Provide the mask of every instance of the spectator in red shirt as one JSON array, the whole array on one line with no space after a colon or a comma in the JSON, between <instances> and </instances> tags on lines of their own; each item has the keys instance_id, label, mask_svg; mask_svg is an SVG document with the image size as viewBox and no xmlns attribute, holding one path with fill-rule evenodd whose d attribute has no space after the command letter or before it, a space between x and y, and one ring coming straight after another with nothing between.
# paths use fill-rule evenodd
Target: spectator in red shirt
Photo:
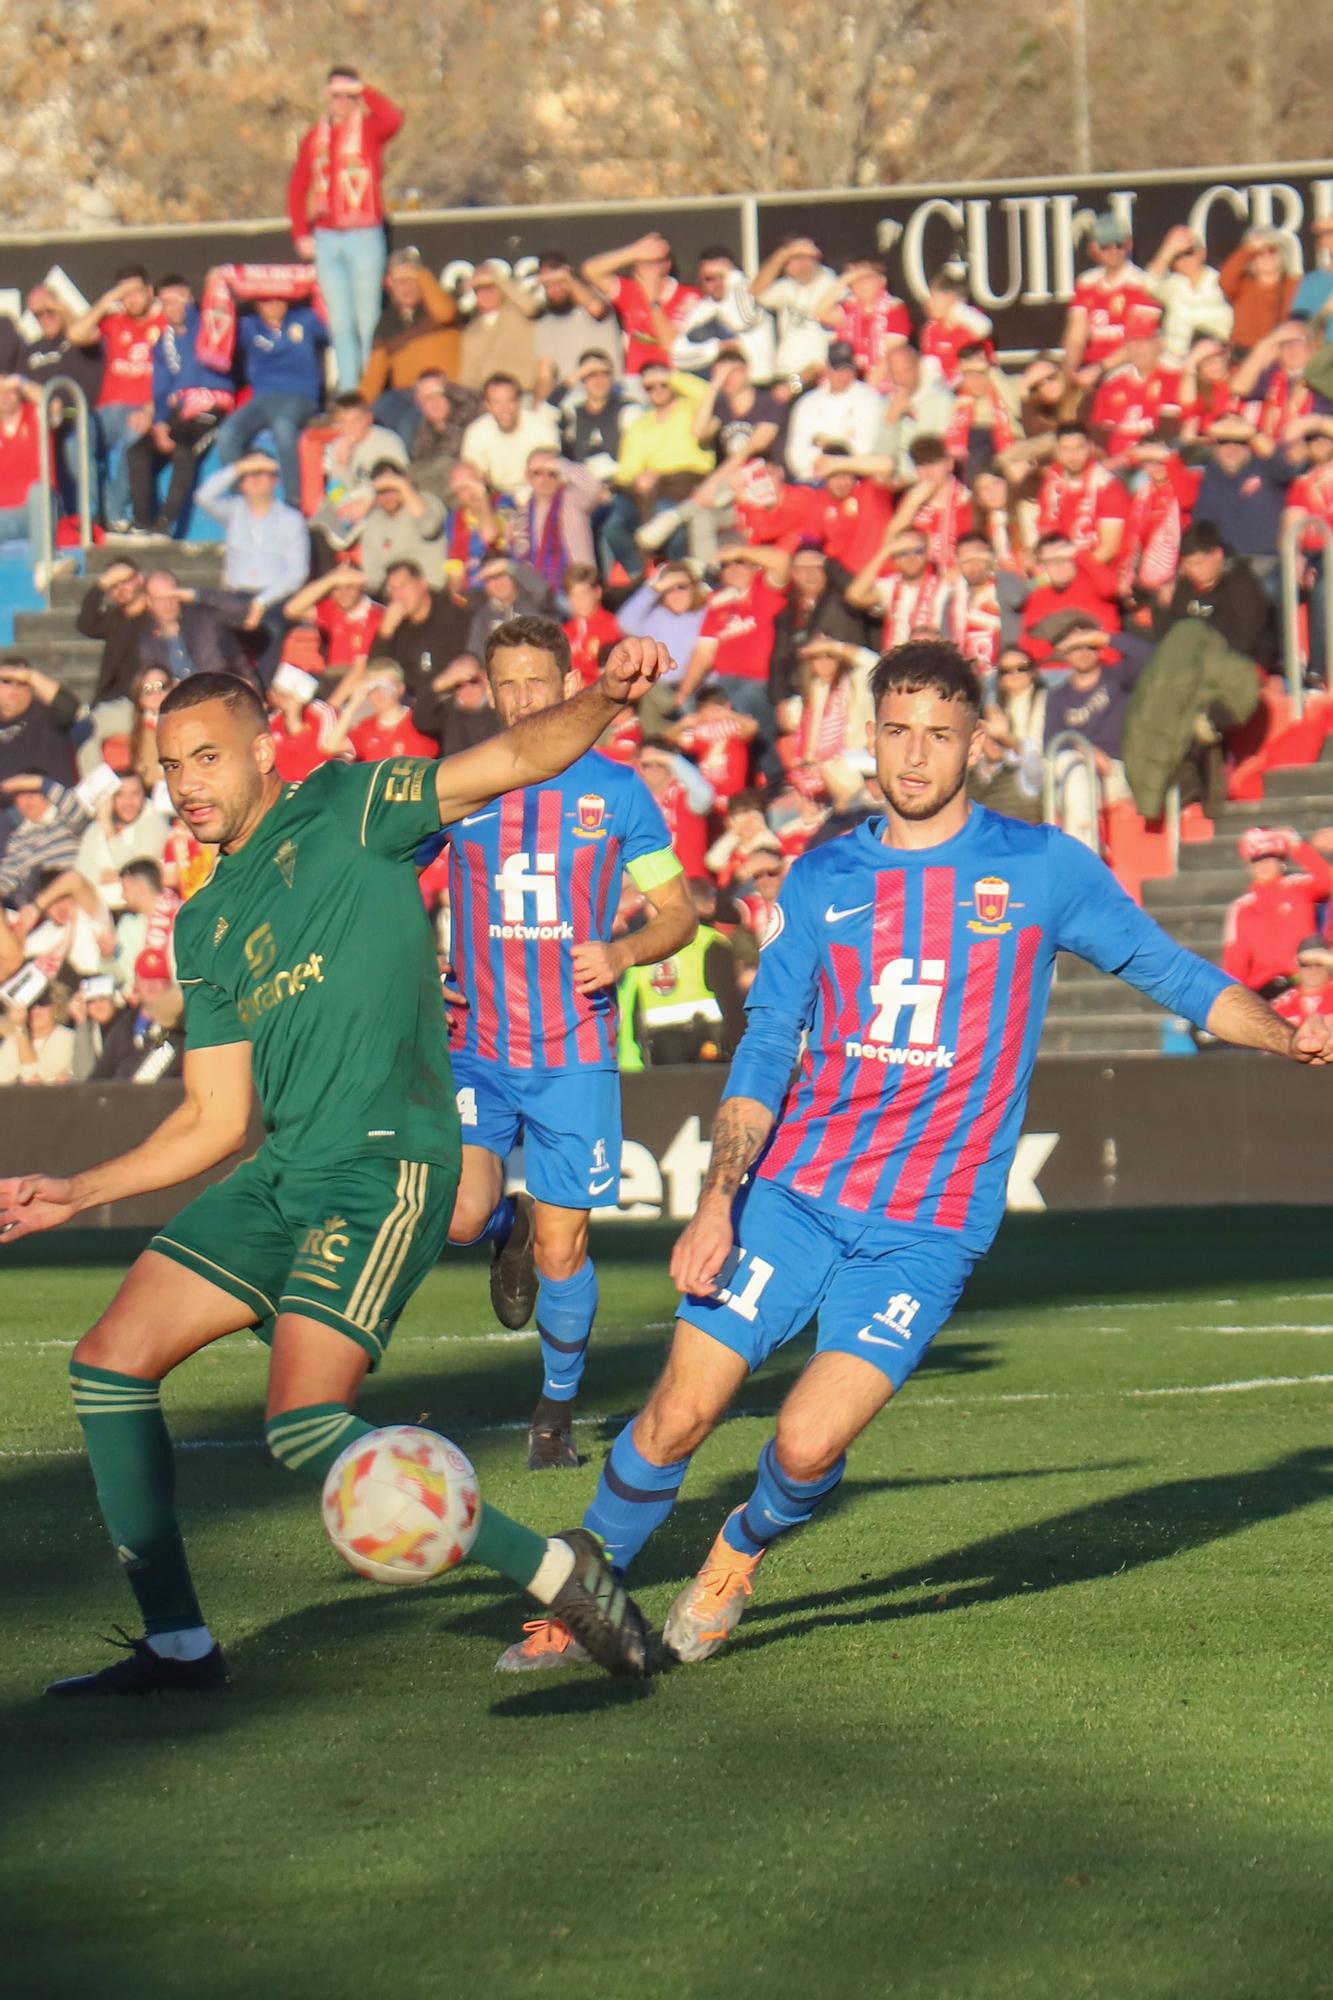
<instances>
[{"instance_id":1,"label":"spectator in red shirt","mask_svg":"<svg viewBox=\"0 0 1333 2000\"><path fill-rule=\"evenodd\" d=\"M1129 507L1129 494L1117 477L1097 460L1086 425L1068 421L1057 428L1054 463L1043 476L1038 501L1038 527L1041 535L1056 533L1072 542L1079 554L1089 558L1089 575L1101 584L1107 597L1115 596L1117 587L1116 564Z\"/></svg>"},{"instance_id":2,"label":"spectator in red shirt","mask_svg":"<svg viewBox=\"0 0 1333 2000\"><path fill-rule=\"evenodd\" d=\"M780 549L791 556L803 543L821 543L826 511L826 497L815 488L788 483L781 463L755 460L735 471L735 513L739 531L749 545Z\"/></svg>"},{"instance_id":3,"label":"spectator in red shirt","mask_svg":"<svg viewBox=\"0 0 1333 2000\"><path fill-rule=\"evenodd\" d=\"M911 528L925 537L930 564L942 575L953 568L960 538L972 529L973 519L968 487L955 475L953 457L939 437L921 433L911 444L908 453L918 477L900 500L890 525L900 534Z\"/></svg>"},{"instance_id":4,"label":"spectator in red shirt","mask_svg":"<svg viewBox=\"0 0 1333 2000\"><path fill-rule=\"evenodd\" d=\"M48 468L43 464L46 454L39 412L17 375L0 378L0 541L27 538L30 562L37 563L41 552L41 497L48 480Z\"/></svg>"},{"instance_id":5,"label":"spectator in red shirt","mask_svg":"<svg viewBox=\"0 0 1333 2000\"><path fill-rule=\"evenodd\" d=\"M304 586L287 601L282 611L289 624L315 627L327 671L338 674L371 656L385 613L384 607L369 595L364 574L350 563L337 563L321 577Z\"/></svg>"},{"instance_id":6,"label":"spectator in red shirt","mask_svg":"<svg viewBox=\"0 0 1333 2000\"><path fill-rule=\"evenodd\" d=\"M674 275L671 245L659 232L653 231L632 243L586 260L582 272L585 282L608 299L615 311L623 333L626 375L639 374L650 364L671 368L671 351L683 324L702 297L695 287L683 284Z\"/></svg>"},{"instance_id":7,"label":"spectator in red shirt","mask_svg":"<svg viewBox=\"0 0 1333 2000\"><path fill-rule=\"evenodd\" d=\"M353 753L349 743L350 724L365 685L362 668L352 669L327 700L318 699L316 678L284 661L276 671L267 696L270 705L269 732L275 743L275 768L284 783L300 783L322 764L335 759L352 760Z\"/></svg>"},{"instance_id":8,"label":"spectator in red shirt","mask_svg":"<svg viewBox=\"0 0 1333 2000\"><path fill-rule=\"evenodd\" d=\"M695 762L712 787L719 809L725 812L734 796L748 784L750 747L759 727L754 717L737 713L722 685L707 683L698 690L694 714L663 729L665 738Z\"/></svg>"},{"instance_id":9,"label":"spectator in red shirt","mask_svg":"<svg viewBox=\"0 0 1333 2000\"><path fill-rule=\"evenodd\" d=\"M302 137L288 187L288 213L298 258L315 263L331 327L340 389L346 392L356 388L368 363L381 308L386 256L382 183L384 149L402 127L403 113L388 97L364 84L356 70L339 64L328 72L325 115Z\"/></svg>"},{"instance_id":10,"label":"spectator in red shirt","mask_svg":"<svg viewBox=\"0 0 1333 2000\"><path fill-rule=\"evenodd\" d=\"M370 660L364 686L371 716L350 731L350 741L357 761L379 761L389 757L437 757L439 747L437 741L423 734L414 724L410 710L403 700L405 681L403 670L394 661L381 657Z\"/></svg>"},{"instance_id":11,"label":"spectator in red shirt","mask_svg":"<svg viewBox=\"0 0 1333 2000\"><path fill-rule=\"evenodd\" d=\"M140 265L128 265L119 270L111 289L69 325L69 340L74 346L99 349L103 362L102 382L95 413L102 514L110 531L124 533L130 528L131 507L126 448L149 430L152 419L152 354L165 326L165 317L153 294L146 269Z\"/></svg>"},{"instance_id":12,"label":"spectator in red shirt","mask_svg":"<svg viewBox=\"0 0 1333 2000\"><path fill-rule=\"evenodd\" d=\"M879 546L896 507L892 488L881 479L863 476L843 463L850 457L846 450L827 449L816 457L814 471L823 484L819 489L824 507L817 538L829 560L855 575Z\"/></svg>"},{"instance_id":13,"label":"spectator in red shirt","mask_svg":"<svg viewBox=\"0 0 1333 2000\"><path fill-rule=\"evenodd\" d=\"M1021 616L1021 643L1039 664L1049 659L1054 649L1048 641L1035 637L1036 628L1056 613L1077 611L1089 614L1095 622L1118 630L1119 620L1117 608L1102 595L1099 579L1089 575L1087 564L1070 540L1057 533L1041 536L1035 550L1038 567L1035 585L1024 603Z\"/></svg>"},{"instance_id":14,"label":"spectator in red shirt","mask_svg":"<svg viewBox=\"0 0 1333 2000\"><path fill-rule=\"evenodd\" d=\"M777 620L786 606L785 590L791 558L781 549L734 545L723 548L719 555L721 586L710 599L698 639L681 683L681 700L687 702L706 678L720 683L737 712L753 716L758 724L756 749L762 758L776 739L776 722L769 694L769 672Z\"/></svg>"},{"instance_id":15,"label":"spectator in red shirt","mask_svg":"<svg viewBox=\"0 0 1333 2000\"><path fill-rule=\"evenodd\" d=\"M920 332L919 351L938 360L945 383L952 388L957 387L961 352L969 346L981 344L987 363L993 359L992 322L987 316L968 302L963 281L947 271L936 274L930 283L925 302L926 322Z\"/></svg>"},{"instance_id":16,"label":"spectator in red shirt","mask_svg":"<svg viewBox=\"0 0 1333 2000\"><path fill-rule=\"evenodd\" d=\"M1205 339L1198 341L1185 360L1180 379L1181 437L1185 443L1208 437L1217 421L1240 412L1242 405L1231 384L1231 357L1228 345L1217 339Z\"/></svg>"},{"instance_id":17,"label":"spectator in red shirt","mask_svg":"<svg viewBox=\"0 0 1333 2000\"><path fill-rule=\"evenodd\" d=\"M698 792L692 795L678 769L678 761L664 738L650 737L642 742L636 758L637 768L662 812L668 828L672 847L687 877L700 877L706 874L705 855L708 846L707 811L701 801L712 796L704 780L700 779Z\"/></svg>"},{"instance_id":18,"label":"spectator in red shirt","mask_svg":"<svg viewBox=\"0 0 1333 2000\"><path fill-rule=\"evenodd\" d=\"M571 669L584 687L590 686L598 679L603 649L623 637L617 618L604 606L599 573L593 564L573 563L563 572L562 591L571 614L562 627L570 643Z\"/></svg>"},{"instance_id":19,"label":"spectator in red shirt","mask_svg":"<svg viewBox=\"0 0 1333 2000\"><path fill-rule=\"evenodd\" d=\"M1125 342L1128 313L1138 305L1156 306L1148 276L1131 261L1132 235L1129 226L1109 211L1096 217L1089 246L1094 269L1078 278L1066 318L1063 343L1068 376L1093 380Z\"/></svg>"},{"instance_id":20,"label":"spectator in red shirt","mask_svg":"<svg viewBox=\"0 0 1333 2000\"><path fill-rule=\"evenodd\" d=\"M913 329L905 304L888 290L886 265L876 259L861 259L847 265L842 272L833 298L820 314L821 323L831 331L835 342L844 342L852 348L858 368L871 388L886 394L888 386L887 357L892 350L909 342Z\"/></svg>"},{"instance_id":21,"label":"spectator in red shirt","mask_svg":"<svg viewBox=\"0 0 1333 2000\"><path fill-rule=\"evenodd\" d=\"M1295 967L1295 984L1271 1001L1274 1011L1294 1026L1298 1026L1313 1015L1333 1015L1333 950L1324 938L1316 934L1305 939L1299 947Z\"/></svg>"},{"instance_id":22,"label":"spectator in red shirt","mask_svg":"<svg viewBox=\"0 0 1333 2000\"><path fill-rule=\"evenodd\" d=\"M1267 998L1283 990L1303 942L1317 929L1316 910L1333 888L1333 872L1321 854L1294 830L1257 827L1247 831L1238 842L1240 857L1250 870L1250 889L1230 905L1226 920L1222 968L1229 977ZM1298 864L1291 873L1285 872L1288 861Z\"/></svg>"},{"instance_id":23,"label":"spectator in red shirt","mask_svg":"<svg viewBox=\"0 0 1333 2000\"><path fill-rule=\"evenodd\" d=\"M1162 364L1161 308L1140 305L1131 309L1126 318L1126 337L1122 359L1104 375L1095 395L1090 416L1091 426L1112 466L1124 465L1135 444L1157 430L1178 425L1181 417L1180 369Z\"/></svg>"}]
</instances>

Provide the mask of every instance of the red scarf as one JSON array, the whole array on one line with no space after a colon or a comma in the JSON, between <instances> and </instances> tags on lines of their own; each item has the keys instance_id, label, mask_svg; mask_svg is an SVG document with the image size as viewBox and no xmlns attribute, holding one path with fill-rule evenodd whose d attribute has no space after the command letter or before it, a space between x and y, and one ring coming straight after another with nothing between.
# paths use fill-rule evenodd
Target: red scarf
<instances>
[{"instance_id":1,"label":"red scarf","mask_svg":"<svg viewBox=\"0 0 1333 2000\"><path fill-rule=\"evenodd\" d=\"M337 126L326 116L315 127L310 158L312 215L329 214L333 227L342 229L374 226L378 218L373 162L367 156L364 143L365 112L359 107Z\"/></svg>"},{"instance_id":2,"label":"red scarf","mask_svg":"<svg viewBox=\"0 0 1333 2000\"><path fill-rule=\"evenodd\" d=\"M997 455L1014 444L1016 433L1007 407L993 385L988 381L984 393L984 401L963 390L957 390L953 417L944 437L945 446L955 459L966 458L969 448L969 434L973 428L989 428L992 451ZM989 404L991 422L988 427L980 425L976 412Z\"/></svg>"},{"instance_id":3,"label":"red scarf","mask_svg":"<svg viewBox=\"0 0 1333 2000\"><path fill-rule=\"evenodd\" d=\"M912 629L919 626L933 626L936 622L936 608L941 586L940 576L928 569L913 583L900 574L893 574L887 580L890 586L883 603L882 649L886 651L907 640Z\"/></svg>"},{"instance_id":4,"label":"red scarf","mask_svg":"<svg viewBox=\"0 0 1333 2000\"><path fill-rule=\"evenodd\" d=\"M1040 535L1060 533L1068 538L1080 552L1091 550L1097 541L1096 505L1099 496L1112 476L1098 463L1092 461L1078 479L1056 467L1047 472L1040 491L1038 528ZM1068 503L1073 500L1072 515L1068 510Z\"/></svg>"},{"instance_id":5,"label":"red scarf","mask_svg":"<svg viewBox=\"0 0 1333 2000\"><path fill-rule=\"evenodd\" d=\"M807 724L804 761L821 763L840 756L846 748L850 698L848 679L845 675L836 682L827 686L824 703L814 729Z\"/></svg>"},{"instance_id":6,"label":"red scarf","mask_svg":"<svg viewBox=\"0 0 1333 2000\"><path fill-rule=\"evenodd\" d=\"M563 487L557 489L548 506L539 535L536 530L537 504L535 498L529 500L527 512L528 561L554 589L558 589L568 560L562 525L564 491Z\"/></svg>"},{"instance_id":7,"label":"red scarf","mask_svg":"<svg viewBox=\"0 0 1333 2000\"><path fill-rule=\"evenodd\" d=\"M1161 483L1146 481L1133 495L1122 547L1119 571L1120 590L1127 593L1136 586L1151 591L1175 577L1184 522L1181 500L1171 476Z\"/></svg>"},{"instance_id":8,"label":"red scarf","mask_svg":"<svg viewBox=\"0 0 1333 2000\"><path fill-rule=\"evenodd\" d=\"M951 588L949 600L949 621L954 642L968 659L984 673L993 668L999 639L1001 614L994 580L986 581L974 591L961 577Z\"/></svg>"},{"instance_id":9,"label":"red scarf","mask_svg":"<svg viewBox=\"0 0 1333 2000\"><path fill-rule=\"evenodd\" d=\"M1290 420L1313 412L1315 399L1314 394L1303 378L1292 379L1283 367L1275 367L1271 372L1262 400L1248 404L1245 412L1256 425L1261 435L1277 440Z\"/></svg>"},{"instance_id":10,"label":"red scarf","mask_svg":"<svg viewBox=\"0 0 1333 2000\"><path fill-rule=\"evenodd\" d=\"M270 298L298 301L308 300L327 318L313 264L247 264L217 266L206 274L202 295L196 354L203 364L224 373L231 368L235 349L237 314L236 302Z\"/></svg>"}]
</instances>

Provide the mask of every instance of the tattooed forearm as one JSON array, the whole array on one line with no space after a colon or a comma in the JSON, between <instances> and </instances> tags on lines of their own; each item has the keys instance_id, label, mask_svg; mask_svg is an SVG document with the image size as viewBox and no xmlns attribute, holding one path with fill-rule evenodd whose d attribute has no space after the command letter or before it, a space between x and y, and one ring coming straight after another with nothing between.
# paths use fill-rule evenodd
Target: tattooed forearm
<instances>
[{"instance_id":1,"label":"tattooed forearm","mask_svg":"<svg viewBox=\"0 0 1333 2000\"><path fill-rule=\"evenodd\" d=\"M772 1128L774 1115L756 1100L739 1097L726 1100L721 1106L714 1126L711 1157L702 1193L730 1200L740 1186L746 1172L760 1151Z\"/></svg>"}]
</instances>

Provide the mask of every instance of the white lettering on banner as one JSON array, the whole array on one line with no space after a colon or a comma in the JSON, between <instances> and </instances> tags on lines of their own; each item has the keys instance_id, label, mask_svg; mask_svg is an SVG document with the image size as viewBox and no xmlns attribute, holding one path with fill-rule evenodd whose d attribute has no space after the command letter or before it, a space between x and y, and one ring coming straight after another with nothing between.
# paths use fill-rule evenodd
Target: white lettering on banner
<instances>
[{"instance_id":1,"label":"white lettering on banner","mask_svg":"<svg viewBox=\"0 0 1333 2000\"><path fill-rule=\"evenodd\" d=\"M556 857L551 853L538 853L535 858L535 872L531 869L528 853L522 851L509 855L494 878L494 886L501 892L503 917L506 924L522 924L526 916L524 897L531 894L535 899L535 917L537 925L555 925L557 918Z\"/></svg>"},{"instance_id":2,"label":"white lettering on banner","mask_svg":"<svg viewBox=\"0 0 1333 2000\"><path fill-rule=\"evenodd\" d=\"M884 966L871 990L871 997L878 1011L868 1031L868 1040L878 1043L891 1042L896 1031L898 1018L904 1006L912 1009L908 1034L909 1042L919 1047L934 1042L943 994L944 962L938 959L922 960L920 981L914 978L914 960L899 957Z\"/></svg>"},{"instance_id":3,"label":"white lettering on banner","mask_svg":"<svg viewBox=\"0 0 1333 2000\"><path fill-rule=\"evenodd\" d=\"M1039 1212L1045 1210L1046 1204L1037 1184L1039 1175L1059 1142L1059 1133L1025 1133L1021 1136L1009 1171L1006 1194L1006 1208L1018 1212Z\"/></svg>"},{"instance_id":4,"label":"white lettering on banner","mask_svg":"<svg viewBox=\"0 0 1333 2000\"><path fill-rule=\"evenodd\" d=\"M955 240L962 234L965 224L964 210L955 202L944 198L933 198L917 205L902 233L902 262L905 286L919 303L927 295L929 276L942 260L932 252L929 258L925 254L924 239L927 226L937 218L946 223ZM892 247L892 239L885 241L886 224L881 222L877 234L877 247L882 255Z\"/></svg>"}]
</instances>

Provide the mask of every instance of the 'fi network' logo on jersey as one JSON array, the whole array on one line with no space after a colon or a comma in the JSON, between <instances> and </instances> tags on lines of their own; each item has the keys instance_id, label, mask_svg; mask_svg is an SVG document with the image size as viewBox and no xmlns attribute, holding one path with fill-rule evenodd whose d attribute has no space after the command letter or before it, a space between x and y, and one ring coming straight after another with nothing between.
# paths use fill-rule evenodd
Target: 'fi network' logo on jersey
<instances>
[{"instance_id":1,"label":"'fi network' logo on jersey","mask_svg":"<svg viewBox=\"0 0 1333 2000\"><path fill-rule=\"evenodd\" d=\"M945 962L939 959L922 959L918 978L915 960L900 957L884 965L870 990L877 1010L863 1041L848 1041L845 1046L846 1056L887 1065L951 1069L956 1052L935 1043L944 990ZM908 1012L907 1046L893 1046L902 1013Z\"/></svg>"},{"instance_id":2,"label":"'fi network' logo on jersey","mask_svg":"<svg viewBox=\"0 0 1333 2000\"><path fill-rule=\"evenodd\" d=\"M556 856L552 853L536 853L534 869L525 850L509 855L493 879L495 888L500 892L502 923L489 925L490 937L547 940L573 939L572 924L558 919ZM527 897L533 898L532 921L528 917Z\"/></svg>"}]
</instances>

